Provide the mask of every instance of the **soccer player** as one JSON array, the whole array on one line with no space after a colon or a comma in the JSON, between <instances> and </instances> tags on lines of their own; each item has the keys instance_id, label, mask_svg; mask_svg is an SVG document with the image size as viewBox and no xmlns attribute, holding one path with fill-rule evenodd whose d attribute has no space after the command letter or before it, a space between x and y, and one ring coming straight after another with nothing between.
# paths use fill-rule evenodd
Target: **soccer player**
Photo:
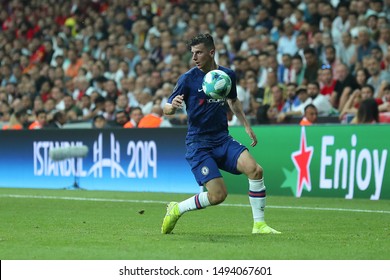
<instances>
[{"instance_id":1,"label":"soccer player","mask_svg":"<svg viewBox=\"0 0 390 280\"><path fill-rule=\"evenodd\" d=\"M226 101L232 111L244 126L246 132L252 140L251 146L254 147L257 143L257 138L245 117L241 104L237 97L235 74L232 70L216 64L214 57L215 53L214 40L210 34L200 34L191 39L188 43L195 66L187 72L179 77L177 84L164 107L165 115L171 115L185 104L188 116L188 129L186 139L186 158L199 185L206 188L208 192L202 192L181 202L169 202L161 230L163 234L171 233L180 217L188 211L197 210L222 203L227 196L227 189L219 169L235 174L245 174L249 181L249 198L252 209L254 223L252 233L257 234L276 234L280 233L266 224L264 220L264 213L266 194L266 189L263 179L263 169L250 154L247 148L236 141L229 135L228 128ZM216 69L221 70L227 73L232 81L231 90L226 99L208 99L202 89L203 78L207 72Z\"/></svg>"}]
</instances>

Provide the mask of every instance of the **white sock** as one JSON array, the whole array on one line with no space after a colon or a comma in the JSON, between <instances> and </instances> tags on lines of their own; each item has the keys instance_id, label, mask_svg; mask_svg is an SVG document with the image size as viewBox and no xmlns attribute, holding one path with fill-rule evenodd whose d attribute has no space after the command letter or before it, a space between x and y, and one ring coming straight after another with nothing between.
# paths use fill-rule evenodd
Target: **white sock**
<instances>
[{"instance_id":1,"label":"white sock","mask_svg":"<svg viewBox=\"0 0 390 280\"><path fill-rule=\"evenodd\" d=\"M184 212L195 210L199 210L211 205L208 199L208 193L206 192L202 192L181 202L178 205L180 213L181 214L186 213Z\"/></svg>"},{"instance_id":2,"label":"white sock","mask_svg":"<svg viewBox=\"0 0 390 280\"><path fill-rule=\"evenodd\" d=\"M266 193L263 178L258 180L253 180L249 179L249 199L252 210L254 222L264 222L264 212L266 201Z\"/></svg>"}]
</instances>

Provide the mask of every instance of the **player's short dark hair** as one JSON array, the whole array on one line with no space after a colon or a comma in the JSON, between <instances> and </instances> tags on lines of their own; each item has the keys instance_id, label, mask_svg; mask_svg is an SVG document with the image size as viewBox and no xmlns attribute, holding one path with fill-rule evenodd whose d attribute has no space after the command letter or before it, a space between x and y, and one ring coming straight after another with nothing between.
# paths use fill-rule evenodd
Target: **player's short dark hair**
<instances>
[{"instance_id":1,"label":"player's short dark hair","mask_svg":"<svg viewBox=\"0 0 390 280\"><path fill-rule=\"evenodd\" d=\"M187 42L187 46L189 50L190 50L192 46L197 46L195 45L203 44L209 49L214 49L215 47L213 37L208 33L204 33L206 34L199 34L188 41Z\"/></svg>"}]
</instances>

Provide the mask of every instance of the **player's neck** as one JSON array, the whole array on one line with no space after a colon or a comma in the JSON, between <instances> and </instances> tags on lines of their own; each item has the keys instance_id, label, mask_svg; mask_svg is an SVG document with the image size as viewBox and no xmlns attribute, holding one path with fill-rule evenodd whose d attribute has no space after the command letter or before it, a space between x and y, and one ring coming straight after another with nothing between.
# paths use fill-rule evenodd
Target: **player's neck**
<instances>
[{"instance_id":1,"label":"player's neck","mask_svg":"<svg viewBox=\"0 0 390 280\"><path fill-rule=\"evenodd\" d=\"M218 64L214 61L216 60L213 60L208 68L205 72L208 73L210 71L218 69Z\"/></svg>"}]
</instances>

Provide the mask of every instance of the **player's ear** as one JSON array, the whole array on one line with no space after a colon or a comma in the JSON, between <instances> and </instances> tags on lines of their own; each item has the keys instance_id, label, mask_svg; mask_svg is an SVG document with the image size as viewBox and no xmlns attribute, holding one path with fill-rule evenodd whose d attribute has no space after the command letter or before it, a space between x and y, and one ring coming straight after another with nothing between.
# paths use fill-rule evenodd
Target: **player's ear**
<instances>
[{"instance_id":1,"label":"player's ear","mask_svg":"<svg viewBox=\"0 0 390 280\"><path fill-rule=\"evenodd\" d=\"M213 49L210 50L210 55L214 57L215 51L214 47Z\"/></svg>"}]
</instances>

